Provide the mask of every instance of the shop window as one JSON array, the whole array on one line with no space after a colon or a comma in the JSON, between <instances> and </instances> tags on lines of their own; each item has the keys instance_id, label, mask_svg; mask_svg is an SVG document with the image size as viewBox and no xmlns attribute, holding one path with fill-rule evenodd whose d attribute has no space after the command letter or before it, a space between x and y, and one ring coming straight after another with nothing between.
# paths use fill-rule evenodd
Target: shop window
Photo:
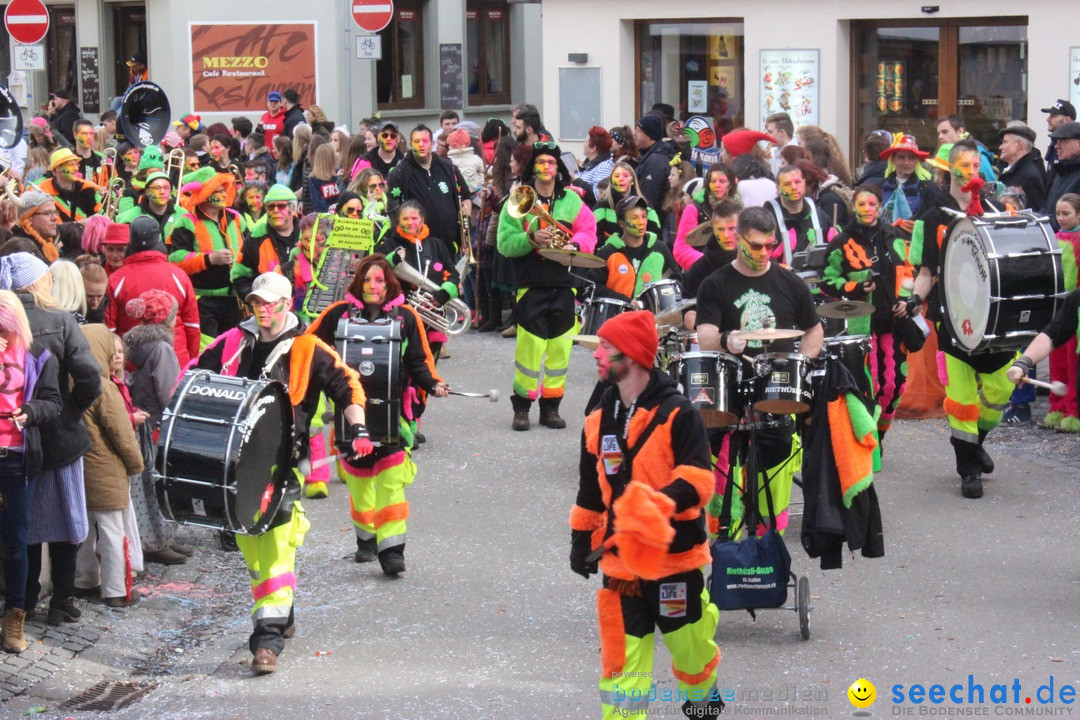
<instances>
[{"instance_id":1,"label":"shop window","mask_svg":"<svg viewBox=\"0 0 1080 720\"><path fill-rule=\"evenodd\" d=\"M118 96L122 95L133 79L127 63L130 58L137 53L146 54L147 43L146 36L146 8L144 3L137 4L117 4L113 6L114 38L114 93Z\"/></svg>"},{"instance_id":2,"label":"shop window","mask_svg":"<svg viewBox=\"0 0 1080 720\"><path fill-rule=\"evenodd\" d=\"M743 27L741 20L718 20L692 21L641 21L637 23L637 54L639 63L636 69L638 115L648 112L655 103L661 102L674 106L678 120L698 114L710 118L719 138L724 132L744 124L744 60Z\"/></svg>"},{"instance_id":3,"label":"shop window","mask_svg":"<svg viewBox=\"0 0 1080 720\"><path fill-rule=\"evenodd\" d=\"M46 70L48 78L48 93L60 88L69 90L77 103L78 81L78 51L75 30L75 14L73 6L47 6L50 14L50 26L45 38L46 52Z\"/></svg>"},{"instance_id":4,"label":"shop window","mask_svg":"<svg viewBox=\"0 0 1080 720\"><path fill-rule=\"evenodd\" d=\"M380 34L382 38L383 59L377 62L377 101L380 109L406 109L422 107L424 95L423 78L424 56L423 33L424 3L419 0L397 0L392 21Z\"/></svg>"},{"instance_id":5,"label":"shop window","mask_svg":"<svg viewBox=\"0 0 1080 720\"><path fill-rule=\"evenodd\" d=\"M509 84L510 72L508 6L505 0L468 0L466 13L467 58L469 63L468 90L470 105L509 103L510 99Z\"/></svg>"}]
</instances>

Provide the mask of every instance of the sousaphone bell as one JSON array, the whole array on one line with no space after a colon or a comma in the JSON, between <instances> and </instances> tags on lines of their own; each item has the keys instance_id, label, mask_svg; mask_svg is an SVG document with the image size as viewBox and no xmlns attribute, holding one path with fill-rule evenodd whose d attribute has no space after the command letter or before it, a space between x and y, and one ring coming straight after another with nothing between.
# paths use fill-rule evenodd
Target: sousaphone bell
<instances>
[{"instance_id":1,"label":"sousaphone bell","mask_svg":"<svg viewBox=\"0 0 1080 720\"><path fill-rule=\"evenodd\" d=\"M158 84L148 81L142 81L133 85L126 91L122 101L118 119L121 130L126 139L140 149L159 143L169 129L171 117L171 107L164 91Z\"/></svg>"},{"instance_id":2,"label":"sousaphone bell","mask_svg":"<svg viewBox=\"0 0 1080 720\"><path fill-rule=\"evenodd\" d=\"M22 138L23 130L23 120L21 111L16 101L8 88L0 85L0 147L7 149L15 147Z\"/></svg>"}]
</instances>

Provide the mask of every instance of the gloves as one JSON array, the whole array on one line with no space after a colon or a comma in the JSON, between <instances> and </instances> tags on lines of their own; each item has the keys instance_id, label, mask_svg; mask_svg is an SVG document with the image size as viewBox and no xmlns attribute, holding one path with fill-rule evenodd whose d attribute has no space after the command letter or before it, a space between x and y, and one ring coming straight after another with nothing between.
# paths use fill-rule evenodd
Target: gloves
<instances>
[{"instance_id":1,"label":"gloves","mask_svg":"<svg viewBox=\"0 0 1080 720\"><path fill-rule=\"evenodd\" d=\"M676 533L670 522L677 506L673 499L639 481L631 481L623 494L613 505L615 515L613 540L618 549L619 557L630 571L643 578L654 580L663 576L663 568L668 556L668 548Z\"/></svg>"},{"instance_id":2,"label":"gloves","mask_svg":"<svg viewBox=\"0 0 1080 720\"><path fill-rule=\"evenodd\" d=\"M370 454L374 451L374 445L369 436L365 426L361 425L355 425L350 429L353 436L350 446L353 456L358 457L363 457Z\"/></svg>"},{"instance_id":3,"label":"gloves","mask_svg":"<svg viewBox=\"0 0 1080 720\"><path fill-rule=\"evenodd\" d=\"M593 574L598 573L598 563L594 561L590 563L585 560L592 551L591 538L592 532L583 530L572 530L571 535L572 540L570 558L570 564L571 570L587 579Z\"/></svg>"}]
</instances>

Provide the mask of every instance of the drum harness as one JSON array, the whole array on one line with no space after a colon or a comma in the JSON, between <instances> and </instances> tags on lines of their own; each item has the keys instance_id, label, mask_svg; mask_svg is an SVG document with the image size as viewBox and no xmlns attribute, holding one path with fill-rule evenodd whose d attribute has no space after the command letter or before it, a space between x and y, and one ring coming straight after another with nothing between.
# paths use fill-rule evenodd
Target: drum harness
<instances>
[{"instance_id":1,"label":"drum harness","mask_svg":"<svg viewBox=\"0 0 1080 720\"><path fill-rule=\"evenodd\" d=\"M789 242L789 232L783 217L783 210L777 199L768 200L777 221L779 239L783 248L785 265L790 267L792 262L792 248ZM809 197L804 197L803 202L807 204L810 209L810 214L815 235L815 244L823 243L824 239L816 205Z\"/></svg>"},{"instance_id":2,"label":"drum harness","mask_svg":"<svg viewBox=\"0 0 1080 720\"><path fill-rule=\"evenodd\" d=\"M266 380L270 379L269 374L272 369L284 354L290 350L295 338L288 338L277 345L268 357L259 376L258 380ZM222 365L223 370L231 366L238 361L239 357L244 351L248 347L246 343L241 343L241 347ZM287 381L285 384L287 389Z\"/></svg>"}]
</instances>

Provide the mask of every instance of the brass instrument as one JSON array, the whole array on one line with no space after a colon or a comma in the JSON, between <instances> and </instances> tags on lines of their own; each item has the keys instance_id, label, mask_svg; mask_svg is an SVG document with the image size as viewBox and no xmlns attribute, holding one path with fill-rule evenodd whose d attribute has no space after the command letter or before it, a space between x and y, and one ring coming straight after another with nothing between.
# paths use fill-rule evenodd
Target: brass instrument
<instances>
[{"instance_id":1,"label":"brass instrument","mask_svg":"<svg viewBox=\"0 0 1080 720\"><path fill-rule=\"evenodd\" d=\"M520 185L511 192L507 201L508 207L508 213L511 217L520 219L531 215L549 225L549 229L555 233L555 237L552 242L552 247L561 248L570 243L573 233L570 229L558 222L540 203L534 189L527 185Z\"/></svg>"},{"instance_id":2,"label":"brass instrument","mask_svg":"<svg viewBox=\"0 0 1080 720\"><path fill-rule=\"evenodd\" d=\"M119 206L119 202L123 195L126 185L125 181L121 178L117 176L112 178L109 182L102 201L102 214L111 220L115 221Z\"/></svg>"},{"instance_id":3,"label":"brass instrument","mask_svg":"<svg viewBox=\"0 0 1080 720\"><path fill-rule=\"evenodd\" d=\"M426 269L423 275L404 260L398 262L393 273L399 280L417 288L408 294L407 301L417 312L429 328L438 330L449 335L457 335L466 331L470 324L470 312L466 304L459 299L453 298L441 306L437 305L434 295L440 288L426 276Z\"/></svg>"},{"instance_id":4,"label":"brass instrument","mask_svg":"<svg viewBox=\"0 0 1080 720\"><path fill-rule=\"evenodd\" d=\"M114 168L116 163L117 155L117 149L114 147L107 147L103 153L102 165L110 166Z\"/></svg>"},{"instance_id":5,"label":"brass instrument","mask_svg":"<svg viewBox=\"0 0 1080 720\"><path fill-rule=\"evenodd\" d=\"M17 178L10 174L10 167L0 161L0 200L10 200L18 204L21 191L21 185Z\"/></svg>"},{"instance_id":6,"label":"brass instrument","mask_svg":"<svg viewBox=\"0 0 1080 720\"><path fill-rule=\"evenodd\" d=\"M186 158L183 149L179 148L174 148L168 154L165 159L163 172L170 176L170 180L174 177L176 178L174 189L176 195L179 195L180 189L183 185L182 180L186 164Z\"/></svg>"},{"instance_id":7,"label":"brass instrument","mask_svg":"<svg viewBox=\"0 0 1080 720\"><path fill-rule=\"evenodd\" d=\"M243 175L236 164L230 164L228 167L228 172L232 174L235 178L238 185L242 187L245 181Z\"/></svg>"}]
</instances>

